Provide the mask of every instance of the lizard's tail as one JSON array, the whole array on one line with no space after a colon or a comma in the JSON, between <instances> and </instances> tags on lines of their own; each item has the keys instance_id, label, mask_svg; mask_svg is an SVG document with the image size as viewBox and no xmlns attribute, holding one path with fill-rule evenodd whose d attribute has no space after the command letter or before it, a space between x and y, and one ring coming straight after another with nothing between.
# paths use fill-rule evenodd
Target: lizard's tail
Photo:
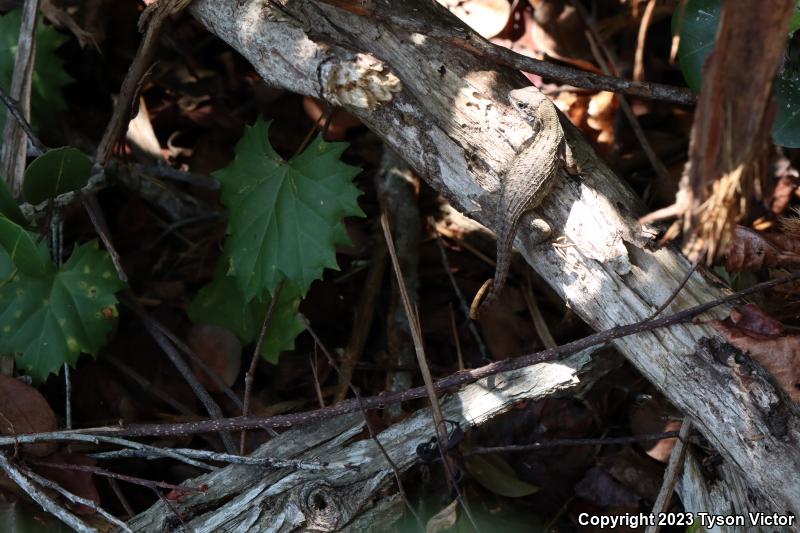
<instances>
[{"instance_id":1,"label":"lizard's tail","mask_svg":"<svg viewBox=\"0 0 800 533\"><path fill-rule=\"evenodd\" d=\"M495 272L489 294L484 299L479 308L479 314L483 312L499 299L500 294L504 288L508 276L512 254L512 249L514 234L514 229L508 230L504 228L498 233L497 248L497 260Z\"/></svg>"}]
</instances>

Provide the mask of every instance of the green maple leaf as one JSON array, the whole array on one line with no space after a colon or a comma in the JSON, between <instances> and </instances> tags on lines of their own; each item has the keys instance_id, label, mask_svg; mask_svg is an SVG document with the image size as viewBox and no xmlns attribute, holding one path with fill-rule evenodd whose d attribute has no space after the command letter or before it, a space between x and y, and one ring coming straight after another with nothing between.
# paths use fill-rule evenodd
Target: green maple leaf
<instances>
[{"instance_id":1,"label":"green maple leaf","mask_svg":"<svg viewBox=\"0 0 800 533\"><path fill-rule=\"evenodd\" d=\"M211 324L226 327L236 335L243 344L254 343L257 339L271 299L267 291L247 302L233 278L225 275L219 266L212 282L201 289L189 307L188 314L193 323ZM283 288L260 352L263 358L272 363L277 363L280 353L294 349L294 340L305 328L298 315L300 293L296 286L286 283Z\"/></svg>"},{"instance_id":2,"label":"green maple leaf","mask_svg":"<svg viewBox=\"0 0 800 533\"><path fill-rule=\"evenodd\" d=\"M115 292L124 287L124 283L118 278L108 254L100 250L96 240L76 248L67 262L48 277L32 277L17 270L6 251L0 248L0 354L17 355L19 365L39 381L44 381L50 373L57 373L65 362L74 367L81 352L95 355L104 344L117 316Z\"/></svg>"},{"instance_id":3,"label":"green maple leaf","mask_svg":"<svg viewBox=\"0 0 800 533\"><path fill-rule=\"evenodd\" d=\"M320 136L301 154L287 162L282 160L268 142L268 123L260 120L248 128L236 148L236 157L230 165L214 174L223 184L222 202L228 207L230 215L225 250L228 275L234 277L246 301L250 301L267 289L271 294L282 279L289 280L304 295L313 281L320 278L325 268L337 269L335 245L349 243L342 221L345 216L365 216L356 202L360 192L351 181L361 170L343 163L338 159L346 147L346 143L325 143Z\"/></svg>"},{"instance_id":4,"label":"green maple leaf","mask_svg":"<svg viewBox=\"0 0 800 533\"><path fill-rule=\"evenodd\" d=\"M64 70L62 60L56 55L55 50L65 43L69 38L50 26L38 23L36 33L36 52L31 90L31 112L33 125L44 126L51 124L54 117L67 107L62 94L63 87L74 80ZM8 91L13 75L21 18L21 9L16 9L0 17L0 85ZM2 128L6 118L6 107L0 104L0 128Z\"/></svg>"}]
</instances>

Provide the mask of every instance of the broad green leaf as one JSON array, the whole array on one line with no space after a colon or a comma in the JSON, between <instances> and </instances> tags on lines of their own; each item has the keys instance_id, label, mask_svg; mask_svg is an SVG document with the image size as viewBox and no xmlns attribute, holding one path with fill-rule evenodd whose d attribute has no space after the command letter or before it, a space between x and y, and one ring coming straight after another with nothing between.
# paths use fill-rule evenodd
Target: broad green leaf
<instances>
[{"instance_id":1,"label":"broad green leaf","mask_svg":"<svg viewBox=\"0 0 800 533\"><path fill-rule=\"evenodd\" d=\"M34 278L19 272L13 277L13 265L9 256L0 251L0 341L0 354L17 355L19 366L38 381L44 381L50 373L57 373L65 362L74 367L81 352L95 355L103 345L118 315L115 293L125 286L117 276L108 253L100 250L95 240L76 248L67 262L56 272L47 278Z\"/></svg>"},{"instance_id":2,"label":"broad green leaf","mask_svg":"<svg viewBox=\"0 0 800 533\"><path fill-rule=\"evenodd\" d=\"M74 80L64 70L62 61L54 52L69 39L51 26L41 23L36 26L36 55L32 80L31 101L31 112L33 125L46 127L52 123L55 116L66 108L61 89ZM21 9L16 9L0 17L0 86L7 90L10 86L14 68L21 17ZM6 107L0 104L0 129L4 125L6 114Z\"/></svg>"},{"instance_id":3,"label":"broad green leaf","mask_svg":"<svg viewBox=\"0 0 800 533\"><path fill-rule=\"evenodd\" d=\"M0 244L16 267L22 273L35 278L46 278L52 275L55 266L50 259L45 247L38 246L31 234L19 225L4 217L0 217Z\"/></svg>"},{"instance_id":4,"label":"broad green leaf","mask_svg":"<svg viewBox=\"0 0 800 533\"><path fill-rule=\"evenodd\" d=\"M188 310L188 315L194 323L223 326L233 331L243 344L256 342L271 299L266 291L247 303L244 298L234 279L224 275L222 268L218 268L211 283L200 290ZM287 282L282 291L267 334L262 345L261 354L263 358L272 363L277 363L280 353L294 349L294 340L305 328L298 316L300 297L298 289Z\"/></svg>"},{"instance_id":5,"label":"broad green leaf","mask_svg":"<svg viewBox=\"0 0 800 533\"><path fill-rule=\"evenodd\" d=\"M35 159L27 168L24 175L23 188L23 195L26 201L35 205L64 193L82 188L86 185L90 176L92 164L91 160L78 149L69 146L50 150Z\"/></svg>"},{"instance_id":6,"label":"broad green leaf","mask_svg":"<svg viewBox=\"0 0 800 533\"><path fill-rule=\"evenodd\" d=\"M678 54L681 70L688 85L694 92L700 92L702 81L702 70L704 63L714 47L721 11L721 0L688 0L680 27L680 45ZM780 71L775 83L775 96L777 111L772 130L772 137L776 144L788 147L800 147L800 77L798 73L800 69L796 59L791 59ZM677 33L679 10L675 10L672 21L672 32ZM798 15L796 11L791 24L795 25Z\"/></svg>"},{"instance_id":7,"label":"broad green leaf","mask_svg":"<svg viewBox=\"0 0 800 533\"><path fill-rule=\"evenodd\" d=\"M230 215L225 250L228 276L234 276L247 302L266 290L272 292L280 281L284 278L297 286L304 295L313 281L320 278L325 268L337 269L335 245L348 243L342 220L345 216L364 216L356 201L361 192L351 182L360 169L342 163L338 158L347 146L343 143L326 143L319 137L300 155L287 162L283 161L268 143L268 123L260 120L248 128L236 148L236 157L230 165L214 174L223 184L222 202L228 207Z\"/></svg>"},{"instance_id":8,"label":"broad green leaf","mask_svg":"<svg viewBox=\"0 0 800 533\"><path fill-rule=\"evenodd\" d=\"M517 475L509 464L499 456L493 455L473 455L465 458L465 466L468 473L485 488L498 495L513 498L526 496L537 492L539 488L519 479Z\"/></svg>"},{"instance_id":9,"label":"broad green leaf","mask_svg":"<svg viewBox=\"0 0 800 533\"><path fill-rule=\"evenodd\" d=\"M10 191L4 179L0 175L0 215L4 216L13 222L22 226L27 226L28 222L19 208Z\"/></svg>"}]
</instances>

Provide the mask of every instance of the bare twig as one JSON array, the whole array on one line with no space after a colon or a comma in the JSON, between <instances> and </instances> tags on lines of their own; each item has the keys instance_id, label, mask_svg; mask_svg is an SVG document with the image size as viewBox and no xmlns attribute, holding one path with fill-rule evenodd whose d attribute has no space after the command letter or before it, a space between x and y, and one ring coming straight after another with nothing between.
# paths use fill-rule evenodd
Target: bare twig
<instances>
[{"instance_id":1,"label":"bare twig","mask_svg":"<svg viewBox=\"0 0 800 533\"><path fill-rule=\"evenodd\" d=\"M92 500L77 495L65 489L58 484L44 477L29 469L21 469L27 477L44 487L56 491L73 503L84 505L99 514L111 524L129 533L133 533L131 529L122 521L113 516Z\"/></svg>"},{"instance_id":2,"label":"bare twig","mask_svg":"<svg viewBox=\"0 0 800 533\"><path fill-rule=\"evenodd\" d=\"M390 229L387 214L383 212L380 218L381 224L403 303L409 324L417 360L431 407L431 412L437 437L436 444L442 458L442 463L449 483L456 493L459 502L475 531L480 531L460 488L453 472L453 465L447 455L445 449L449 440L448 432L427 362L417 310L411 303L397 255Z\"/></svg>"},{"instance_id":3,"label":"bare twig","mask_svg":"<svg viewBox=\"0 0 800 533\"><path fill-rule=\"evenodd\" d=\"M262 324L249 367L245 375L245 389L243 399L242 416L248 416L254 376L257 364L261 357L260 354L262 346L279 301L285 280L281 280L276 287L272 296ZM245 452L245 446L246 432L242 431L240 437L239 453L243 455Z\"/></svg>"},{"instance_id":4,"label":"bare twig","mask_svg":"<svg viewBox=\"0 0 800 533\"><path fill-rule=\"evenodd\" d=\"M170 483L145 479L113 472L95 466L61 463L57 463L46 461L33 461L32 464L49 468L84 472L96 475L117 479L117 480L152 488L160 488L185 492L192 492L196 493L205 492L204 487L192 487L177 485Z\"/></svg>"},{"instance_id":5,"label":"bare twig","mask_svg":"<svg viewBox=\"0 0 800 533\"><path fill-rule=\"evenodd\" d=\"M452 273L446 251L442 242L441 235L437 229L434 233L442 264L458 301L461 312L466 321L466 325L477 345L482 361L486 362L491 360L488 355L487 349L478 331L474 321L469 319L470 313L469 307ZM429 224L436 228L436 225L433 220L429 219Z\"/></svg>"},{"instance_id":6,"label":"bare twig","mask_svg":"<svg viewBox=\"0 0 800 533\"><path fill-rule=\"evenodd\" d=\"M686 449L686 440L691 430L692 425L688 418L685 417L679 431L679 436L671 453L668 465L665 472L663 481L657 497L653 507L652 516L658 516L667 509L679 475L683 466ZM658 533L660 526L660 521L647 526L646 533Z\"/></svg>"},{"instance_id":7,"label":"bare twig","mask_svg":"<svg viewBox=\"0 0 800 533\"><path fill-rule=\"evenodd\" d=\"M513 445L490 447L480 447L472 449L462 454L464 456L514 452L527 452L562 447L597 445L608 445L629 444L659 440L679 437L679 431L665 432L624 437L581 438L567 439L554 439L522 445Z\"/></svg>"},{"instance_id":8,"label":"bare twig","mask_svg":"<svg viewBox=\"0 0 800 533\"><path fill-rule=\"evenodd\" d=\"M742 299L765 290L800 279L800 272L768 281L729 295L667 316L615 327L554 348L514 358L497 361L478 368L465 370L440 379L434 383L434 390L439 391L468 384L496 374L562 358L590 347L605 344L616 339L659 328L684 323L717 306ZM117 436L184 435L220 431L238 431L243 429L291 427L315 422L359 410L362 404L365 409L380 409L391 403L403 402L428 396L427 389L423 386L396 393L386 393L375 396L362 398L360 403L354 400L348 400L318 410L267 417L243 417L172 424L134 424L122 427L87 428L81 432ZM4 442L0 436L0 446Z\"/></svg>"},{"instance_id":9,"label":"bare twig","mask_svg":"<svg viewBox=\"0 0 800 533\"><path fill-rule=\"evenodd\" d=\"M0 467L5 473L10 478L26 493L46 511L56 517L76 531L80 532L93 533L97 530L89 526L58 504L42 491L27 477L7 458L5 454L0 453Z\"/></svg>"},{"instance_id":10,"label":"bare twig","mask_svg":"<svg viewBox=\"0 0 800 533\"><path fill-rule=\"evenodd\" d=\"M354 465L347 463L289 459L263 458L222 453L205 450L198 450L186 448L180 449L170 449L173 453L188 457L232 464L258 466L274 468L294 468L302 470L323 471L350 469L356 469ZM163 453L154 453L149 450L125 449L91 454L92 458L104 460L123 458L138 458L152 460L165 458Z\"/></svg>"},{"instance_id":11,"label":"bare twig","mask_svg":"<svg viewBox=\"0 0 800 533\"><path fill-rule=\"evenodd\" d=\"M40 140L33 130L30 124L26 119L22 111L19 107L17 102L8 94L2 86L0 86L0 98L7 109L23 130L34 147L34 148L43 154L47 149L46 145Z\"/></svg>"},{"instance_id":12,"label":"bare twig","mask_svg":"<svg viewBox=\"0 0 800 533\"><path fill-rule=\"evenodd\" d=\"M398 28L446 43L498 64L545 77L585 89L611 91L640 97L686 105L694 104L696 97L689 89L660 84L625 80L584 71L539 60L519 54L501 46L492 44L464 26L452 25L450 19L443 17L441 26L433 27L428 23L409 18L401 18L385 14L375 7L379 4L374 2L355 2L351 0L321 0L326 3L359 16L366 16Z\"/></svg>"},{"instance_id":13,"label":"bare twig","mask_svg":"<svg viewBox=\"0 0 800 533\"><path fill-rule=\"evenodd\" d=\"M620 107L628 120L632 130L654 170L659 178L668 182L671 178L669 172L653 149L642 128L626 97L622 95L617 95ZM595 59L605 73L609 73L611 69L604 59L600 49L603 50L611 63L611 67L616 68L614 58L611 53L603 44L599 37L599 33L593 20L579 2L572 0L572 3L583 17L589 30L585 33Z\"/></svg>"}]
</instances>

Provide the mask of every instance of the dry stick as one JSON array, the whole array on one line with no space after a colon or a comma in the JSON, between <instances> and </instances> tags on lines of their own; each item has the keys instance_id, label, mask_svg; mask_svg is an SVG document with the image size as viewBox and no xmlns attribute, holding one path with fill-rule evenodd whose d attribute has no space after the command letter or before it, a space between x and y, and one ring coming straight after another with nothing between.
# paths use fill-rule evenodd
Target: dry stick
<instances>
[{"instance_id":1,"label":"dry stick","mask_svg":"<svg viewBox=\"0 0 800 533\"><path fill-rule=\"evenodd\" d=\"M45 442L86 442L94 444L105 443L111 444L146 452L166 458L170 458L212 472L215 468L200 461L195 460L167 448L161 448L117 437L104 435L91 435L79 432L80 430L62 431L5 436L0 437L0 446L12 446L16 447L22 444Z\"/></svg>"},{"instance_id":2,"label":"dry stick","mask_svg":"<svg viewBox=\"0 0 800 533\"><path fill-rule=\"evenodd\" d=\"M276 309L284 283L283 278L276 286L262 324L249 367L245 375L245 389L243 399L242 416L246 417L249 413L250 401L255 370L259 359L262 346ZM239 453L244 456L245 450L245 446L246 432L242 431L240 437Z\"/></svg>"},{"instance_id":3,"label":"dry stick","mask_svg":"<svg viewBox=\"0 0 800 533\"><path fill-rule=\"evenodd\" d=\"M536 332L545 348L555 348L557 344L544 319L533 292L533 282L529 269L526 274L526 286L523 293L529 313L531 316Z\"/></svg>"},{"instance_id":4,"label":"dry stick","mask_svg":"<svg viewBox=\"0 0 800 533\"><path fill-rule=\"evenodd\" d=\"M644 50L646 42L647 32L651 22L654 11L656 6L657 0L649 0L641 20L637 40L637 47L635 55L633 79L637 81L643 81L644 77Z\"/></svg>"},{"instance_id":5,"label":"dry stick","mask_svg":"<svg viewBox=\"0 0 800 533\"><path fill-rule=\"evenodd\" d=\"M79 532L96 532L97 530L89 526L65 509L59 505L43 492L29 479L7 458L5 454L0 453L0 467L5 473L10 478L35 501L47 512L55 516L70 527Z\"/></svg>"},{"instance_id":6,"label":"dry stick","mask_svg":"<svg viewBox=\"0 0 800 533\"><path fill-rule=\"evenodd\" d=\"M42 486L57 492L73 503L80 504L88 507L103 517L111 524L129 533L133 533L131 529L123 522L106 511L94 501L77 495L65 489L58 484L50 480L27 468L21 469L25 475Z\"/></svg>"},{"instance_id":7,"label":"dry stick","mask_svg":"<svg viewBox=\"0 0 800 533\"><path fill-rule=\"evenodd\" d=\"M686 451L686 440L692 428L692 425L687 416L684 420L679 431L679 437L671 453L669 462L665 472L663 481L656 500L654 504L651 516L657 516L666 510L670 502L671 496L683 465ZM660 526L660 521L648 526L645 533L658 533Z\"/></svg>"},{"instance_id":8,"label":"dry stick","mask_svg":"<svg viewBox=\"0 0 800 533\"><path fill-rule=\"evenodd\" d=\"M434 390L439 391L462 386L496 374L559 359L593 346L605 344L619 338L685 322L717 306L741 299L776 286L800 279L800 272L768 281L729 295L661 318L649 319L612 328L557 347L530 354L498 361L477 368L455 373L433 383ZM380 394L376 396L362 398L361 404L353 399L318 410L267 417L244 417L171 424L134 424L123 427L103 427L75 430L90 434L125 436L161 436L184 435L220 431L239 431L244 429L289 427L316 422L359 410L361 405L368 409L382 409L388 404L409 401L427 396L427 388L423 386L396 393ZM0 446L4 442L0 436Z\"/></svg>"},{"instance_id":9,"label":"dry stick","mask_svg":"<svg viewBox=\"0 0 800 533\"><path fill-rule=\"evenodd\" d=\"M187 364L162 332L154 325L152 320L139 303L132 298L127 298L127 306L133 310L148 332L185 380L211 417L215 419L223 419L224 417L221 409L198 380ZM236 447L231 435L221 430L219 435L227 452L235 453Z\"/></svg>"},{"instance_id":10,"label":"dry stick","mask_svg":"<svg viewBox=\"0 0 800 533\"><path fill-rule=\"evenodd\" d=\"M366 409L361 406L361 398L358 390L348 379L347 383L355 398L359 403L360 408L364 422L371 439L375 444L391 468L395 478L399 493L406 506L414 517L421 531L424 530L423 524L421 519L411 504L403 485L401 475L398 467L376 435L369 421ZM311 327L307 319L304 319L306 329L315 341L315 346L318 346L325 356L330 366L342 377L342 373L335 360Z\"/></svg>"},{"instance_id":11,"label":"dry stick","mask_svg":"<svg viewBox=\"0 0 800 533\"><path fill-rule=\"evenodd\" d=\"M177 336L173 333L164 325L154 319L153 323L176 347L202 369L206 374L214 383L239 409L243 409L243 404L242 400L203 359L199 356Z\"/></svg>"},{"instance_id":12,"label":"dry stick","mask_svg":"<svg viewBox=\"0 0 800 533\"><path fill-rule=\"evenodd\" d=\"M241 465L259 466L273 468L290 468L313 471L326 471L349 470L358 469L353 463L320 461L297 459L275 459L266 457L262 458L256 457L235 455L204 450L181 448L179 449L169 449L176 453L190 457L212 461ZM88 456L97 459L139 458L149 460L164 459L163 454L155 454L146 450L125 449L113 451L94 453Z\"/></svg>"},{"instance_id":13,"label":"dry stick","mask_svg":"<svg viewBox=\"0 0 800 533\"><path fill-rule=\"evenodd\" d=\"M38 0L26 0L23 6L19 31L14 69L9 92L13 98L17 99L22 109L22 117L30 116L30 103L33 66L35 59L35 35L38 18ZM0 176L3 176L9 186L12 196L17 197L21 190L27 152L26 133L19 123L14 121L6 121L2 131L3 144L0 148Z\"/></svg>"},{"instance_id":14,"label":"dry stick","mask_svg":"<svg viewBox=\"0 0 800 533\"><path fill-rule=\"evenodd\" d=\"M116 480L112 478L106 478L108 483L124 510L127 519L131 518L136 514L132 507L125 496L122 492Z\"/></svg>"},{"instance_id":15,"label":"dry stick","mask_svg":"<svg viewBox=\"0 0 800 533\"><path fill-rule=\"evenodd\" d=\"M458 371L464 370L465 366L459 337L458 330L456 322L455 315L452 304L450 302L448 305L448 309L450 317L451 329L452 334L456 351L458 366Z\"/></svg>"},{"instance_id":16,"label":"dry stick","mask_svg":"<svg viewBox=\"0 0 800 533\"><path fill-rule=\"evenodd\" d=\"M142 82L150 68L156 50L158 38L168 18L176 14L186 7L191 0L160 0L153 11L147 29L134 59L120 89L119 99L97 149L96 160L100 165L104 165L110 158L117 140L122 136L128 124L133 106L140 91Z\"/></svg>"},{"instance_id":17,"label":"dry stick","mask_svg":"<svg viewBox=\"0 0 800 533\"><path fill-rule=\"evenodd\" d=\"M17 102L8 94L2 86L0 86L0 99L13 117L14 117L18 124L23 130L36 150L42 153L47 152L47 147L42 142L35 133L29 123L25 118L23 113L19 107Z\"/></svg>"},{"instance_id":18,"label":"dry stick","mask_svg":"<svg viewBox=\"0 0 800 533\"><path fill-rule=\"evenodd\" d=\"M387 264L386 248L376 243L370 258L370 264L363 288L354 309L353 322L348 342L341 360L341 368L340 377L334 397L334 403L344 400L353 375L354 366L361 359L372 324L375 306L381 291Z\"/></svg>"},{"instance_id":19,"label":"dry stick","mask_svg":"<svg viewBox=\"0 0 800 533\"><path fill-rule=\"evenodd\" d=\"M626 98L622 95L617 95L620 106L629 122L631 128L657 175L667 183L671 178L669 172L653 149ZM581 14L589 29L585 33L594 57L604 72L609 73L610 69L603 57L600 49L602 48L612 65L616 69L615 62L610 51L603 44L599 36L599 32L592 18L576 0L571 0L577 11Z\"/></svg>"},{"instance_id":20,"label":"dry stick","mask_svg":"<svg viewBox=\"0 0 800 533\"><path fill-rule=\"evenodd\" d=\"M111 478L130 483L153 488L160 488L184 492L202 493L207 489L200 487L188 487L165 482L155 481L113 472L99 467L94 466L51 462L47 461L32 461L31 464L44 467L63 470L79 471Z\"/></svg>"},{"instance_id":21,"label":"dry stick","mask_svg":"<svg viewBox=\"0 0 800 533\"><path fill-rule=\"evenodd\" d=\"M407 316L419 368L431 407L431 412L437 438L437 444L448 481L456 493L459 502L475 531L479 531L477 524L464 497L453 472L452 465L445 450L449 437L444 419L427 362L423 344L418 314L416 308L412 307L393 241L386 212L382 212L380 218L381 225L395 274L402 301Z\"/></svg>"},{"instance_id":22,"label":"dry stick","mask_svg":"<svg viewBox=\"0 0 800 533\"><path fill-rule=\"evenodd\" d=\"M652 319L656 317L667 308L685 286L704 258L706 253L705 250L696 260L692 262L691 267L674 291L671 294L650 317Z\"/></svg>"},{"instance_id":23,"label":"dry stick","mask_svg":"<svg viewBox=\"0 0 800 533\"><path fill-rule=\"evenodd\" d=\"M443 42L495 63L586 89L617 92L640 97L686 105L693 105L697 98L689 89L654 83L631 81L584 71L539 60L519 54L501 46L495 45L464 27L450 26L432 27L427 23L414 19L397 17L385 14L374 8L376 2L356 2L352 0L320 0L323 2L359 16L365 16L385 22L397 28ZM446 17L440 19L449 23Z\"/></svg>"},{"instance_id":24,"label":"dry stick","mask_svg":"<svg viewBox=\"0 0 800 533\"><path fill-rule=\"evenodd\" d=\"M435 229L434 233L439 251L443 267L450 281L451 285L459 303L459 307L466 320L467 327L476 343L483 361L490 361L486 347L478 331L474 321L469 319L470 313L469 307L452 273L445 249L439 231ZM429 218L429 223L435 228L435 223Z\"/></svg>"},{"instance_id":25,"label":"dry stick","mask_svg":"<svg viewBox=\"0 0 800 533\"><path fill-rule=\"evenodd\" d=\"M679 437L679 431L670 431L666 432L620 437L583 438L563 439L554 439L522 445L513 445L490 447L483 447L475 448L461 454L463 456L516 452L527 452L562 447L597 445L609 445L639 443Z\"/></svg>"}]
</instances>

